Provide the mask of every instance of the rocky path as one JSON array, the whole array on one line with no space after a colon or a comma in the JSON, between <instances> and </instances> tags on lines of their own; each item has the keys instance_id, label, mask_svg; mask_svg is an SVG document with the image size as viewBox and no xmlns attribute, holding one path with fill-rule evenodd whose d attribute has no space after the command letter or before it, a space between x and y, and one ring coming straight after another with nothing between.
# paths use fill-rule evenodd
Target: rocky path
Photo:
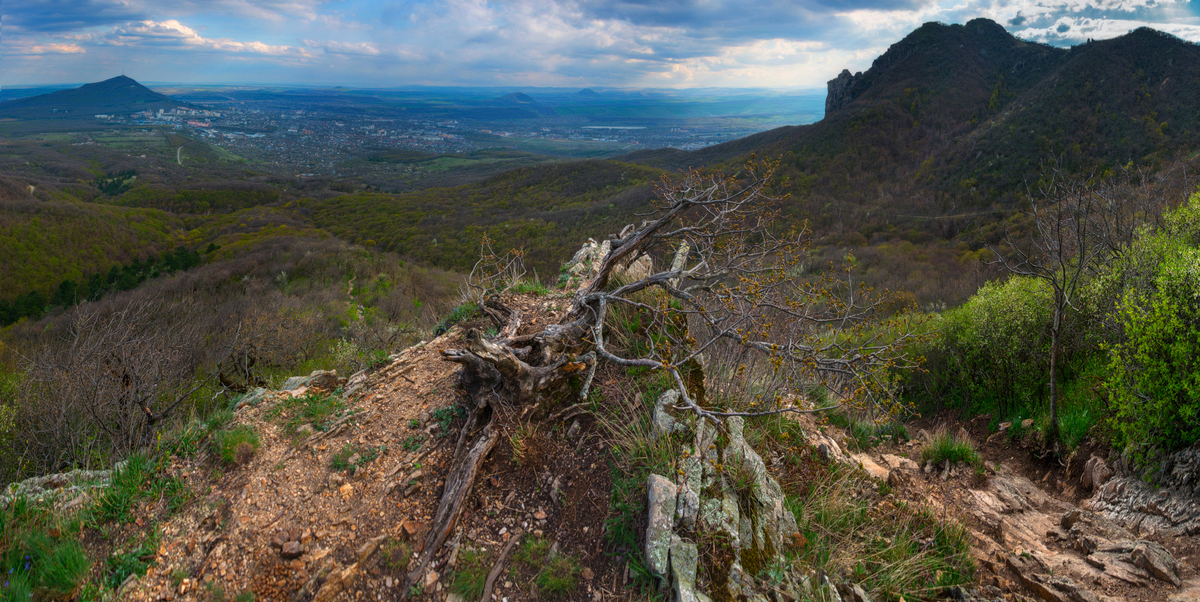
<instances>
[{"instance_id":1,"label":"rocky path","mask_svg":"<svg viewBox=\"0 0 1200 602\"><path fill-rule=\"evenodd\" d=\"M1065 474L1051 482L1049 471L1037 482L1031 481L1031 463L999 460L1013 457L1016 444L996 438L982 446L987 461L982 474L966 466L920 466L917 461L925 432L921 431L916 442L884 447L865 454L846 454L876 478L888 482L898 497L924 501L969 525L974 541L973 551L981 568L979 589L974 593L984 599L1018 599L1054 602L1096 602L1110 600L1169 601L1200 600L1200 572L1196 567L1196 503L1186 497L1148 489L1133 477L1107 479L1111 473L1099 458L1090 459L1079 474ZM1077 506L1071 499L1079 490L1095 490Z\"/></svg>"}]
</instances>

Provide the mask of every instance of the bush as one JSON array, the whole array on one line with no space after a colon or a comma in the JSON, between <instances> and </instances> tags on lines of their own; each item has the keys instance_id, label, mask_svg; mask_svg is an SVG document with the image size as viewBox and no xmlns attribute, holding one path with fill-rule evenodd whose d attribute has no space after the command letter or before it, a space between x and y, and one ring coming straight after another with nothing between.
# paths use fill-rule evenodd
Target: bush
<instances>
[{"instance_id":1,"label":"bush","mask_svg":"<svg viewBox=\"0 0 1200 602\"><path fill-rule=\"evenodd\" d=\"M947 311L935 325L940 332L924 351L927 358L926 373L913 376L908 388L929 393L951 405L965 405L974 412L997 411L1004 416L1028 405L1041 395L1048 376L1048 337L1045 327L1049 324L1052 292L1043 281L1032 278L1013 277L1002 283L987 283L961 307Z\"/></svg>"},{"instance_id":2,"label":"bush","mask_svg":"<svg viewBox=\"0 0 1200 602\"><path fill-rule=\"evenodd\" d=\"M1159 240L1152 243L1163 252L1156 274L1148 287L1130 289L1124 294L1116 315L1124 334L1124 340L1110 347L1109 376L1106 383L1113 412L1111 424L1116 432L1118 445L1127 447L1137 460L1144 460L1150 447L1161 446L1168 451L1182 448L1200 439L1200 292L1200 251L1179 239Z\"/></svg>"}]
</instances>

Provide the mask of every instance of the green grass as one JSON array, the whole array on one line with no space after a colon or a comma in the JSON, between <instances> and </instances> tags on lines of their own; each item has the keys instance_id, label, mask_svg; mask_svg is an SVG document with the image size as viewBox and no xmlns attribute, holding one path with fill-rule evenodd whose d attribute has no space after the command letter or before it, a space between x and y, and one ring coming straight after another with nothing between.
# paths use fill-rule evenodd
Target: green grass
<instances>
[{"instance_id":1,"label":"green grass","mask_svg":"<svg viewBox=\"0 0 1200 602\"><path fill-rule=\"evenodd\" d=\"M578 563L573 557L559 553L547 558L535 581L538 587L539 594L543 593L555 597L570 593L577 588L580 568Z\"/></svg>"},{"instance_id":2,"label":"green grass","mask_svg":"<svg viewBox=\"0 0 1200 602\"><path fill-rule=\"evenodd\" d=\"M152 536L126 551L114 550L106 561L104 584L111 589L115 589L121 586L130 575L144 576L153 561L158 543L157 536Z\"/></svg>"},{"instance_id":3,"label":"green grass","mask_svg":"<svg viewBox=\"0 0 1200 602\"><path fill-rule=\"evenodd\" d=\"M548 594L554 597L573 591L577 586L580 569L578 562L570 556L560 553L549 555L553 542L548 538L529 535L523 539L514 554L514 560L528 570L536 573L534 580L538 587L539 594Z\"/></svg>"},{"instance_id":4,"label":"green grass","mask_svg":"<svg viewBox=\"0 0 1200 602\"><path fill-rule=\"evenodd\" d=\"M338 412L346 407L341 398L335 395L314 392L302 396L286 398L280 402L267 413L267 418L281 418L286 431L293 432L300 426L304 424L312 424L316 431L325 431L333 421Z\"/></svg>"},{"instance_id":5,"label":"green grass","mask_svg":"<svg viewBox=\"0 0 1200 602\"><path fill-rule=\"evenodd\" d=\"M518 562L533 570L540 568L542 561L548 553L552 543L550 539L531 535L527 535L523 539L513 555L514 559Z\"/></svg>"},{"instance_id":6,"label":"green grass","mask_svg":"<svg viewBox=\"0 0 1200 602\"><path fill-rule=\"evenodd\" d=\"M258 435L250 426L240 425L214 433L213 442L214 450L225 464L244 464L250 460L261 444Z\"/></svg>"},{"instance_id":7,"label":"green grass","mask_svg":"<svg viewBox=\"0 0 1200 602\"><path fill-rule=\"evenodd\" d=\"M934 434L921 452L921 460L922 464L930 462L937 464L948 461L955 465L960 462L978 467L982 465L983 461L974 445L970 440L953 435L944 430L940 430Z\"/></svg>"},{"instance_id":8,"label":"green grass","mask_svg":"<svg viewBox=\"0 0 1200 602\"><path fill-rule=\"evenodd\" d=\"M117 522L123 523L132 521L131 509L135 501L148 493L143 486L153 477L154 468L146 454L138 453L127 458L123 468L113 470L108 487L95 497L95 501L90 511L90 518L97 523Z\"/></svg>"},{"instance_id":9,"label":"green grass","mask_svg":"<svg viewBox=\"0 0 1200 602\"><path fill-rule=\"evenodd\" d=\"M469 320L479 315L480 311L479 306L472 302L468 302L455 307L433 330L433 335L438 336L445 333L454 325L464 321Z\"/></svg>"},{"instance_id":10,"label":"green grass","mask_svg":"<svg viewBox=\"0 0 1200 602\"><path fill-rule=\"evenodd\" d=\"M4 580L0 592L0 600L29 600L31 594L37 599L67 599L72 597L83 585L91 564L84 547L64 532L64 526L48 505L36 504L19 497L6 509L0 510L0 579Z\"/></svg>"},{"instance_id":11,"label":"green grass","mask_svg":"<svg viewBox=\"0 0 1200 602\"><path fill-rule=\"evenodd\" d=\"M377 458L386 450L385 446L373 446L375 447L353 445L348 443L332 456L330 465L332 470L339 471L356 470Z\"/></svg>"},{"instance_id":12,"label":"green grass","mask_svg":"<svg viewBox=\"0 0 1200 602\"><path fill-rule=\"evenodd\" d=\"M492 565L490 555L483 550L465 549L460 552L451 579L450 590L468 599L478 599L482 594Z\"/></svg>"},{"instance_id":13,"label":"green grass","mask_svg":"<svg viewBox=\"0 0 1200 602\"><path fill-rule=\"evenodd\" d=\"M522 280L512 287L512 291L516 293L529 294L540 296L548 295L551 291L550 287L540 281L528 280Z\"/></svg>"},{"instance_id":14,"label":"green grass","mask_svg":"<svg viewBox=\"0 0 1200 602\"><path fill-rule=\"evenodd\" d=\"M802 538L800 545L794 548L795 560L806 574L821 570L829 574L849 574L853 582L860 583L874 599L932 599L946 587L968 585L973 579L976 568L970 554L970 533L958 523L943 520L927 507L914 508L902 501L885 516L872 515L871 504L856 492L866 479L848 469L831 466L816 481L806 496L787 495L784 503L795 515Z\"/></svg>"},{"instance_id":15,"label":"green grass","mask_svg":"<svg viewBox=\"0 0 1200 602\"><path fill-rule=\"evenodd\" d=\"M381 546L379 561L379 566L386 571L395 574L401 574L407 569L411 559L410 555L411 551L407 544L402 541L394 539L389 539Z\"/></svg>"}]
</instances>

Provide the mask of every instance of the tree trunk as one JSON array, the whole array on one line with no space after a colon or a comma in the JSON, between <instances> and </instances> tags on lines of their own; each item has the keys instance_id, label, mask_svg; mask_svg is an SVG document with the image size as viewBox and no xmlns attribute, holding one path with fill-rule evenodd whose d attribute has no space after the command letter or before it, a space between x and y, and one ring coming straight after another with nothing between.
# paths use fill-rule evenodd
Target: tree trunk
<instances>
[{"instance_id":1,"label":"tree trunk","mask_svg":"<svg viewBox=\"0 0 1200 602\"><path fill-rule=\"evenodd\" d=\"M1057 367L1060 344L1061 328L1061 318L1063 310L1060 304L1055 305L1051 335L1052 341L1050 355L1050 375L1049 386L1050 422L1047 432L1047 442L1056 445L1059 437Z\"/></svg>"},{"instance_id":2,"label":"tree trunk","mask_svg":"<svg viewBox=\"0 0 1200 602\"><path fill-rule=\"evenodd\" d=\"M569 327L550 327L540 335L513 340L489 341L473 328L466 333L466 349L443 350L443 359L462 365L457 386L464 407L469 408L466 422L461 431L439 504L417 557L412 564L402 596L406 597L410 587L420 582L456 527L481 465L498 442L500 431L496 424L497 417L515 416L519 419L537 420L549 413L555 403L570 394L569 379L585 365L573 359L567 350L579 347L582 329ZM489 316L516 316L513 312L491 299Z\"/></svg>"}]
</instances>

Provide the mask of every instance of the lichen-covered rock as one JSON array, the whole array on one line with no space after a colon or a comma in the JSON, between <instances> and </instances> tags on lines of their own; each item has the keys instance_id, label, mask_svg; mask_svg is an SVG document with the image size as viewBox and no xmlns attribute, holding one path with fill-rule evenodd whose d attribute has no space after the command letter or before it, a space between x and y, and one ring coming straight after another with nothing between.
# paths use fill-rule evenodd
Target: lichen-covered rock
<instances>
[{"instance_id":1,"label":"lichen-covered rock","mask_svg":"<svg viewBox=\"0 0 1200 602\"><path fill-rule=\"evenodd\" d=\"M696 591L696 579L699 556L697 546L693 543L685 541L678 536L673 536L670 548L671 583L675 602L706 602L710 599L705 595Z\"/></svg>"},{"instance_id":2,"label":"lichen-covered rock","mask_svg":"<svg viewBox=\"0 0 1200 602\"><path fill-rule=\"evenodd\" d=\"M649 513L645 547L645 553L650 571L660 577L668 575L670 546L672 541L677 490L674 483L665 477L651 473L647 480L648 504Z\"/></svg>"},{"instance_id":3,"label":"lichen-covered rock","mask_svg":"<svg viewBox=\"0 0 1200 602\"><path fill-rule=\"evenodd\" d=\"M611 242L606 240L601 244L592 239L588 239L581 247L566 266L566 274L571 285L578 283L578 288L581 289L588 284L598 275L600 265L611 249Z\"/></svg>"},{"instance_id":4,"label":"lichen-covered rock","mask_svg":"<svg viewBox=\"0 0 1200 602\"><path fill-rule=\"evenodd\" d=\"M614 272L614 276L617 280L628 283L646 278L651 275L653 268L653 262L650 256L643 254L635 260L624 266L617 268Z\"/></svg>"},{"instance_id":5,"label":"lichen-covered rock","mask_svg":"<svg viewBox=\"0 0 1200 602\"><path fill-rule=\"evenodd\" d=\"M673 407L680 397L679 391L670 389L660 395L655 404L652 417L652 428L656 437L667 436L676 433L684 433L689 429L685 424L673 416Z\"/></svg>"},{"instance_id":6,"label":"lichen-covered rock","mask_svg":"<svg viewBox=\"0 0 1200 602\"><path fill-rule=\"evenodd\" d=\"M686 483L679 488L676 503L676 524L680 527L688 531L694 531L697 518L699 514L699 508L700 500L698 492L694 491Z\"/></svg>"},{"instance_id":7,"label":"lichen-covered rock","mask_svg":"<svg viewBox=\"0 0 1200 602\"><path fill-rule=\"evenodd\" d=\"M730 439L724 453L726 464L737 486L747 490L740 491L747 510L745 518L749 525L749 537L741 536L743 552L753 550L754 554L764 557L775 556L780 550L780 544L789 536L797 531L794 515L784 506L782 490L777 481L769 475L761 458L745 440L743 433L744 421L739 417L731 417L725 421Z\"/></svg>"},{"instance_id":8,"label":"lichen-covered rock","mask_svg":"<svg viewBox=\"0 0 1200 602\"><path fill-rule=\"evenodd\" d=\"M269 392L267 389L259 387L254 389L238 398L235 405L235 411L239 410L244 407L257 405ZM292 377L289 381L293 379L303 377Z\"/></svg>"}]
</instances>

